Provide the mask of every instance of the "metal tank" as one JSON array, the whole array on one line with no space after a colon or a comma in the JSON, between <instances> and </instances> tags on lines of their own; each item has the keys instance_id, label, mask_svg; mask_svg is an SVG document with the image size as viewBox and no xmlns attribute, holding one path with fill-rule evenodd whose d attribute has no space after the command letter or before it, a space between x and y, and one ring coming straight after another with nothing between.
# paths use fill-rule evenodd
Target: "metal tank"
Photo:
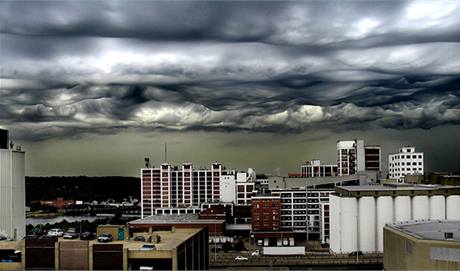
<instances>
[{"instance_id":1,"label":"metal tank","mask_svg":"<svg viewBox=\"0 0 460 271\"><path fill-rule=\"evenodd\" d=\"M377 231L376 229L377 237L377 251L382 252L383 252L383 229L386 223L393 223L393 198L390 196L382 196L377 198L376 202L377 212L376 210L377 216Z\"/></svg>"},{"instance_id":2,"label":"metal tank","mask_svg":"<svg viewBox=\"0 0 460 271\"><path fill-rule=\"evenodd\" d=\"M444 196L440 195L435 195L430 197L430 219L434 219L445 220L446 218L446 201Z\"/></svg>"},{"instance_id":3,"label":"metal tank","mask_svg":"<svg viewBox=\"0 0 460 271\"><path fill-rule=\"evenodd\" d=\"M332 195L329 195L330 213L329 212L330 220L330 250L335 253L340 253L341 248L340 247L340 231L341 233L340 220L339 214L340 212L340 197Z\"/></svg>"},{"instance_id":4,"label":"metal tank","mask_svg":"<svg viewBox=\"0 0 460 271\"><path fill-rule=\"evenodd\" d=\"M403 221L407 221L411 220L411 198L408 196L398 196L394 198L394 221L397 222Z\"/></svg>"},{"instance_id":5,"label":"metal tank","mask_svg":"<svg viewBox=\"0 0 460 271\"><path fill-rule=\"evenodd\" d=\"M451 195L446 198L446 219L449 220L460 220L460 195Z\"/></svg>"},{"instance_id":6,"label":"metal tank","mask_svg":"<svg viewBox=\"0 0 460 271\"><path fill-rule=\"evenodd\" d=\"M358 250L365 252L376 252L376 244L375 240L376 234L376 206L374 197L361 197L358 201L359 210L358 213L358 228L359 232L358 234L359 238L359 242Z\"/></svg>"},{"instance_id":7,"label":"metal tank","mask_svg":"<svg viewBox=\"0 0 460 271\"><path fill-rule=\"evenodd\" d=\"M414 196L412 199L412 220L428 219L430 218L429 213L429 200L428 196L422 195L424 196Z\"/></svg>"},{"instance_id":8,"label":"metal tank","mask_svg":"<svg viewBox=\"0 0 460 271\"><path fill-rule=\"evenodd\" d=\"M341 253L349 253L357 250L358 228L358 205L357 198L351 197L341 197L341 205L340 222L342 231L341 232Z\"/></svg>"}]
</instances>

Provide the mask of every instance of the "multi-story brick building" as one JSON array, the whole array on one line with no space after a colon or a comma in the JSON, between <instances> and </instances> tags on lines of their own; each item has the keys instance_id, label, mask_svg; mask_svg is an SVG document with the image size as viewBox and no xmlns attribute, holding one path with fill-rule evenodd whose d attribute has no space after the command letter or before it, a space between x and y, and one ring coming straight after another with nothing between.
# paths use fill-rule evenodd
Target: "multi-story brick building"
<instances>
[{"instance_id":1,"label":"multi-story brick building","mask_svg":"<svg viewBox=\"0 0 460 271\"><path fill-rule=\"evenodd\" d=\"M252 198L251 206L252 222L252 231L276 231L280 229L280 220L281 198L278 196L257 196Z\"/></svg>"},{"instance_id":2,"label":"multi-story brick building","mask_svg":"<svg viewBox=\"0 0 460 271\"><path fill-rule=\"evenodd\" d=\"M141 217L155 214L155 208L180 208L199 207L202 202L215 202L220 201L220 180L222 176L231 175L235 175L235 171L226 169L219 163L213 163L210 169L195 169L191 163L185 163L180 167L173 167L167 163L163 163L160 167L149 167L141 169L142 182L141 189Z\"/></svg>"}]
</instances>

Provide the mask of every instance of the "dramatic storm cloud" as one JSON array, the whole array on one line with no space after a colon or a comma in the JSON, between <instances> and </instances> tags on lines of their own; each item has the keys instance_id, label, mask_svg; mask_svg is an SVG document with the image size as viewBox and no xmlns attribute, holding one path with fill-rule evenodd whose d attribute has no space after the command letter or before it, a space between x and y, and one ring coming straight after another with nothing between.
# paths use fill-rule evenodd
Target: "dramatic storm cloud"
<instances>
[{"instance_id":1,"label":"dramatic storm cloud","mask_svg":"<svg viewBox=\"0 0 460 271\"><path fill-rule=\"evenodd\" d=\"M237 137L247 133L267 133L275 136L304 134L324 130L328 135L356 131L355 136L379 130L391 129L400 134L404 131L440 129L445 126L458 133L460 120L460 1L345 1L271 2L107 1L49 1L18 2L2 1L0 5L0 51L1 77L0 100L0 126L10 129L15 138L32 144L62 138L80 139L86 135L114 135L128 130L137 134L182 132L193 133L209 132L232 133Z\"/></svg>"}]
</instances>

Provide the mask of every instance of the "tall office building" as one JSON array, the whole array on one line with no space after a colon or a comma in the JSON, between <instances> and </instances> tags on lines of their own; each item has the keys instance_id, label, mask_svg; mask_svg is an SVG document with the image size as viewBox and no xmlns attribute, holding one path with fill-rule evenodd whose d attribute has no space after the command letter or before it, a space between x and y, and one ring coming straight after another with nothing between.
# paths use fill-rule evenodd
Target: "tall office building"
<instances>
[{"instance_id":1,"label":"tall office building","mask_svg":"<svg viewBox=\"0 0 460 271\"><path fill-rule=\"evenodd\" d=\"M367 171L381 171L381 162L380 164L381 156L381 151L380 146L368 146L364 145L364 141L359 139L351 141L343 141L341 140L337 141L337 158L338 176L345 176L355 174L358 172Z\"/></svg>"},{"instance_id":2,"label":"tall office building","mask_svg":"<svg viewBox=\"0 0 460 271\"><path fill-rule=\"evenodd\" d=\"M404 147L400 148L398 153L390 154L388 163L389 167L389 178L398 180L398 182L404 182L404 177L407 175L424 175L424 156L423 152L415 152L415 147Z\"/></svg>"},{"instance_id":3,"label":"tall office building","mask_svg":"<svg viewBox=\"0 0 460 271\"><path fill-rule=\"evenodd\" d=\"M9 238L18 240L23 238L25 235L25 165L25 153L21 151L19 147L13 150L13 146L9 146L8 131L0 129L0 234L5 235Z\"/></svg>"},{"instance_id":4,"label":"tall office building","mask_svg":"<svg viewBox=\"0 0 460 271\"><path fill-rule=\"evenodd\" d=\"M167 163L163 163L160 167L147 167L141 169L141 217L155 215L155 208L199 208L201 203L208 202L217 202L221 200L220 193L221 189L220 185L221 177L230 175L235 176L234 170L227 170L219 163L213 163L210 169L195 169L191 163L185 163L180 167L173 167Z\"/></svg>"}]
</instances>

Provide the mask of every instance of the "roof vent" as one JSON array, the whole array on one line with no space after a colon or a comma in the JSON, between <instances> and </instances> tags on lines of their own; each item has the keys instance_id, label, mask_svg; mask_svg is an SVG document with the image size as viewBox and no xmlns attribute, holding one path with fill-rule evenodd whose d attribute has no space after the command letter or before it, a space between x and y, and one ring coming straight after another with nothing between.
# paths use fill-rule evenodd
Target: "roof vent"
<instances>
[{"instance_id":1,"label":"roof vent","mask_svg":"<svg viewBox=\"0 0 460 271\"><path fill-rule=\"evenodd\" d=\"M453 239L453 232L445 232L444 234L444 238L447 239Z\"/></svg>"}]
</instances>

